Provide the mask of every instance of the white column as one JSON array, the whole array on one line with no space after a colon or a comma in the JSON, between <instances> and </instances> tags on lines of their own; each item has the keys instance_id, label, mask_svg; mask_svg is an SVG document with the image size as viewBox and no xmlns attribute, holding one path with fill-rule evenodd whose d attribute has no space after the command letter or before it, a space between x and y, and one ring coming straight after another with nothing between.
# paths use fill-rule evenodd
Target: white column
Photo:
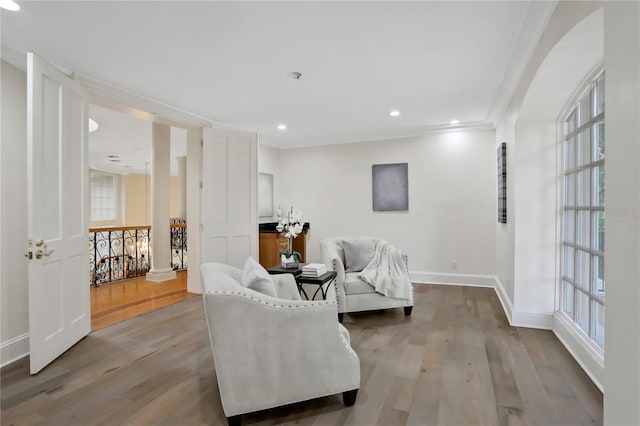
<instances>
[{"instance_id":1,"label":"white column","mask_svg":"<svg viewBox=\"0 0 640 426\"><path fill-rule=\"evenodd\" d=\"M203 137L202 128L190 128L187 132L187 161L188 165L187 172L187 213L188 235L188 264L192 272L187 274L187 291L193 293L202 293L202 288L199 268L202 261L201 251L202 243L201 241L202 233L200 229L201 219L201 191L200 187L202 159L202 149L201 142Z\"/></svg>"},{"instance_id":2,"label":"white column","mask_svg":"<svg viewBox=\"0 0 640 426\"><path fill-rule=\"evenodd\" d=\"M177 156L178 166L178 190L177 192L178 196L178 218L183 220L187 218L187 156Z\"/></svg>"},{"instance_id":3,"label":"white column","mask_svg":"<svg viewBox=\"0 0 640 426\"><path fill-rule=\"evenodd\" d=\"M150 281L161 282L176 278L176 273L172 269L170 263L170 148L170 126L153 122L152 127L151 185L151 269L145 278Z\"/></svg>"}]
</instances>

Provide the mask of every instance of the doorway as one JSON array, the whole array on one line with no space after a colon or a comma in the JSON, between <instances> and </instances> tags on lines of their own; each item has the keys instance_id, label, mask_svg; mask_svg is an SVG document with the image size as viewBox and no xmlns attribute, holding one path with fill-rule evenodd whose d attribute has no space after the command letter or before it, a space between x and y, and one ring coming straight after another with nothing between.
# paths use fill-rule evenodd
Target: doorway
<instances>
[{"instance_id":1,"label":"doorway","mask_svg":"<svg viewBox=\"0 0 640 426\"><path fill-rule=\"evenodd\" d=\"M90 194L90 243L91 329L95 330L193 296L187 292L187 265L188 261L187 240L186 206L179 205L184 199L179 193L187 188L180 188L180 172L184 173L177 158L186 157L186 129L171 126L170 145L171 158L169 191L170 197L170 221L171 267L178 272L176 279L158 283L147 282L145 277L151 265L150 253L151 203L151 176L152 125L148 117L140 117L129 113L102 106L91 104L88 109L93 128L89 132Z\"/></svg>"}]
</instances>

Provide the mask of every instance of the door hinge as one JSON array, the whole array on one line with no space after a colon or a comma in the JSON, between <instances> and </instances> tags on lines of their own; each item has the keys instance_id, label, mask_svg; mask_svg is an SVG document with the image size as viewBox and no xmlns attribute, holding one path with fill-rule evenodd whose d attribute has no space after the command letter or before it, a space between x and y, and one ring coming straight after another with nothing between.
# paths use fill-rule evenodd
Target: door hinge
<instances>
[{"instance_id":1,"label":"door hinge","mask_svg":"<svg viewBox=\"0 0 640 426\"><path fill-rule=\"evenodd\" d=\"M200 146L203 147L203 139L201 139L200 142Z\"/></svg>"},{"instance_id":2,"label":"door hinge","mask_svg":"<svg viewBox=\"0 0 640 426\"><path fill-rule=\"evenodd\" d=\"M203 232L203 226L201 223L199 227L200 232Z\"/></svg>"},{"instance_id":3,"label":"door hinge","mask_svg":"<svg viewBox=\"0 0 640 426\"><path fill-rule=\"evenodd\" d=\"M201 181L200 180L199 185L200 189L203 189L203 182Z\"/></svg>"}]
</instances>

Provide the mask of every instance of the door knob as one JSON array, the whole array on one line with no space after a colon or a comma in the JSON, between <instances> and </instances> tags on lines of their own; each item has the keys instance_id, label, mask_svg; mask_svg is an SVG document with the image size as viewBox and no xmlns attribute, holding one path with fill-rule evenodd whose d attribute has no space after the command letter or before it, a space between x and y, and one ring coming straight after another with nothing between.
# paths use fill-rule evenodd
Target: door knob
<instances>
[{"instance_id":1,"label":"door knob","mask_svg":"<svg viewBox=\"0 0 640 426\"><path fill-rule=\"evenodd\" d=\"M42 250L38 250L35 255L37 259L40 259L44 256L48 257L49 256L55 252L55 250L46 251L46 252Z\"/></svg>"},{"instance_id":2,"label":"door knob","mask_svg":"<svg viewBox=\"0 0 640 426\"><path fill-rule=\"evenodd\" d=\"M44 243L44 241L42 240L35 240L34 243L36 247L41 247Z\"/></svg>"}]
</instances>

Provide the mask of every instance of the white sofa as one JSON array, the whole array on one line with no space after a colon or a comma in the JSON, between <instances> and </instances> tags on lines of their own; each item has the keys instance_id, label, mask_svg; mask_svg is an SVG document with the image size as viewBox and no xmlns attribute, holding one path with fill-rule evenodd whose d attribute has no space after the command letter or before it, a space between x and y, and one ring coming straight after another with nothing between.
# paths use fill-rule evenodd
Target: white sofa
<instances>
[{"instance_id":1,"label":"white sofa","mask_svg":"<svg viewBox=\"0 0 640 426\"><path fill-rule=\"evenodd\" d=\"M360 383L360 360L350 345L349 333L336 319L336 301L301 301L295 280L291 274L273 275L278 298L267 296L242 286L242 270L221 263L206 263L201 266L204 306L222 405L229 424L240 424L240 415L247 413L343 392L344 403L348 406L354 403Z\"/></svg>"},{"instance_id":2,"label":"white sofa","mask_svg":"<svg viewBox=\"0 0 640 426\"><path fill-rule=\"evenodd\" d=\"M376 292L374 288L358 277L359 272L347 272L345 268L345 251L344 247L345 241L354 244L365 241L371 241L374 245L382 240L376 237L334 237L324 239L320 242L322 262L326 265L327 269L336 271L335 290L338 307L339 322L342 322L344 313L404 307L405 316L411 315L414 299L413 285L411 286L410 297L406 299L400 299L388 297ZM402 258L408 274L408 267L407 256L403 254Z\"/></svg>"}]
</instances>

